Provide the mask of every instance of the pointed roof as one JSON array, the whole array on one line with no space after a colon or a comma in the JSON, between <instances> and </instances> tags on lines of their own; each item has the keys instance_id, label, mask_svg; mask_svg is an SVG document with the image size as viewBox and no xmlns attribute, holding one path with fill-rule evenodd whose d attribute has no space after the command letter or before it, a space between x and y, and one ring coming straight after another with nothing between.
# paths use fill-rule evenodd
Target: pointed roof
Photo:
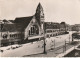
<instances>
[{"instance_id":1,"label":"pointed roof","mask_svg":"<svg viewBox=\"0 0 80 58\"><path fill-rule=\"evenodd\" d=\"M39 1L38 7L41 7L42 9L42 6L40 2Z\"/></svg>"},{"instance_id":2,"label":"pointed roof","mask_svg":"<svg viewBox=\"0 0 80 58\"><path fill-rule=\"evenodd\" d=\"M40 2L39 3L36 10L35 16L40 26L41 21L40 20L41 15L40 17L41 11L43 14L43 8Z\"/></svg>"},{"instance_id":3,"label":"pointed roof","mask_svg":"<svg viewBox=\"0 0 80 58\"><path fill-rule=\"evenodd\" d=\"M43 8L40 2L39 3L37 7L36 11L40 11L42 9L43 11Z\"/></svg>"}]
</instances>

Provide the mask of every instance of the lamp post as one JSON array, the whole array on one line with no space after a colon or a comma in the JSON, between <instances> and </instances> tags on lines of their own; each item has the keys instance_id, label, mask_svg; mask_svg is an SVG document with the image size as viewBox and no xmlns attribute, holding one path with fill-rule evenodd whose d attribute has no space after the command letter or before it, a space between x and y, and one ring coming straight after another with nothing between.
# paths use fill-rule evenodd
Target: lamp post
<instances>
[{"instance_id":1,"label":"lamp post","mask_svg":"<svg viewBox=\"0 0 80 58\"><path fill-rule=\"evenodd\" d=\"M43 26L44 36L43 42L44 40L44 49L43 53L46 54L47 52L46 51L46 47L45 38L46 40L45 31L45 24L43 22Z\"/></svg>"}]
</instances>

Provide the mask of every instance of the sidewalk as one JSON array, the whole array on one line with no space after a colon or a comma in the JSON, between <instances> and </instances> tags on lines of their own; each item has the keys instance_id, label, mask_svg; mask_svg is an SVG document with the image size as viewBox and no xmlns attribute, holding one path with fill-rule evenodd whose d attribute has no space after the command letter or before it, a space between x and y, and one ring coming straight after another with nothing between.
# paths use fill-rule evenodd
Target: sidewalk
<instances>
[{"instance_id":1,"label":"sidewalk","mask_svg":"<svg viewBox=\"0 0 80 58\"><path fill-rule=\"evenodd\" d=\"M25 57L55 57L60 54L62 53L66 53L67 52L63 51L63 46L59 46L61 47L58 47L52 50L47 50L47 54L41 54L43 53L39 54L27 55L22 56ZM73 45L67 44L66 47L66 51L75 46Z\"/></svg>"}]
</instances>

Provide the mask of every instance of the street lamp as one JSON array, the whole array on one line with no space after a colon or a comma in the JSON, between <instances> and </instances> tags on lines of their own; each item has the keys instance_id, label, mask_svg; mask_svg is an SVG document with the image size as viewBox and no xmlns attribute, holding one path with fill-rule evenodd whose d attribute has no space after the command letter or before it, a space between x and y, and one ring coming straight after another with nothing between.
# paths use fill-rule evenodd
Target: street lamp
<instances>
[{"instance_id":1,"label":"street lamp","mask_svg":"<svg viewBox=\"0 0 80 58\"><path fill-rule=\"evenodd\" d=\"M44 33L44 40L43 38L44 44L44 49L43 53L46 54L47 52L46 51L46 47L45 38L46 40L45 31L45 26L46 26L43 22L43 27L44 31L43 29Z\"/></svg>"}]
</instances>

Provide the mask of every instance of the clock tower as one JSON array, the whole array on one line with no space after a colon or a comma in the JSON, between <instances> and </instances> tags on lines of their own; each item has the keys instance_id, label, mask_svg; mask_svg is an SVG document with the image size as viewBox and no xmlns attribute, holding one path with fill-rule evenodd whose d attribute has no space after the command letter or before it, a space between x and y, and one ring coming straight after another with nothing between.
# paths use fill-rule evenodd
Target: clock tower
<instances>
[{"instance_id":1,"label":"clock tower","mask_svg":"<svg viewBox=\"0 0 80 58\"><path fill-rule=\"evenodd\" d=\"M43 8L41 4L39 3L36 10L35 16L38 22L41 27L42 31L43 30L45 29L43 28L44 26L43 27L44 24L44 17Z\"/></svg>"}]
</instances>

